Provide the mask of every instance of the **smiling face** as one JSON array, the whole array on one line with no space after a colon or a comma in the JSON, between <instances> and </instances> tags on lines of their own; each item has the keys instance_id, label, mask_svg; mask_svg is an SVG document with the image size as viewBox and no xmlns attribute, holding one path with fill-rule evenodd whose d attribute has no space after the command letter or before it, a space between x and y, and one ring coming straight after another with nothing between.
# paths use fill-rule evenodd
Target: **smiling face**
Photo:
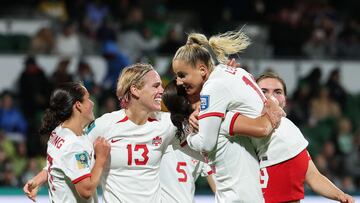
<instances>
[{"instance_id":1,"label":"smiling face","mask_svg":"<svg viewBox=\"0 0 360 203\"><path fill-rule=\"evenodd\" d=\"M265 78L259 81L258 82L259 87L260 87L265 95L266 96L273 96L278 100L280 107L284 108L286 104L286 98L284 88L281 82L278 80L274 78Z\"/></svg>"},{"instance_id":2,"label":"smiling face","mask_svg":"<svg viewBox=\"0 0 360 203\"><path fill-rule=\"evenodd\" d=\"M176 75L177 86L178 85L182 85L185 89L186 93L189 95L199 95L203 85L204 84L209 73L208 74L208 69L201 63L197 63L194 68L191 64L185 62L182 60L173 60L173 70Z\"/></svg>"},{"instance_id":3,"label":"smiling face","mask_svg":"<svg viewBox=\"0 0 360 203\"><path fill-rule=\"evenodd\" d=\"M162 86L162 82L160 77L158 73L154 70L150 71L144 75L143 81L144 83L143 87L139 88L138 90L136 87L133 93L139 98L139 103L144 107L150 112L159 111L161 110L161 100L164 90Z\"/></svg>"}]
</instances>

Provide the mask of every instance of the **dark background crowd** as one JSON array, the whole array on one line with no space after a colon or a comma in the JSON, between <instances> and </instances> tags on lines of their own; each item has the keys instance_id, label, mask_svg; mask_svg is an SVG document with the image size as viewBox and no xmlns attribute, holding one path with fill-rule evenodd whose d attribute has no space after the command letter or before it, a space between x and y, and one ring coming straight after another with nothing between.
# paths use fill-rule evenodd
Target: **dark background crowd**
<instances>
[{"instance_id":1,"label":"dark background crowd","mask_svg":"<svg viewBox=\"0 0 360 203\"><path fill-rule=\"evenodd\" d=\"M5 0L0 8L0 19L47 19L49 23L32 35L5 33L0 33L0 54L25 54L22 73L18 77L14 89L2 91L0 99L0 186L21 187L25 182L43 168L46 151L46 138L40 137L38 133L41 117L48 103L50 93L57 84L70 81L82 81L91 94L94 102L96 116L119 109L119 103L115 97L114 91L117 77L123 67L135 62L154 62L158 56L172 56L178 47L183 44L187 33L194 31L204 32L207 36L230 30L239 29L244 26L254 43L242 57L252 58L323 59L343 59L360 60L360 1L310 0L278 0L274 1L258 0L200 0L196 1L176 0L31 0L14 1ZM299 126L310 144L308 149L314 162L322 173L332 180L338 187L350 194L360 194L360 95L351 94L342 86L341 75L341 68L334 68L325 82L321 82L322 72L321 67L314 67L310 73L298 81L296 90L288 98L287 113L289 118ZM106 61L106 77L99 83L95 82L93 68L82 56L99 55ZM54 55L61 56L54 73L47 75L37 61L37 55ZM74 73L70 73L68 69L70 61L73 56L81 58ZM197 184L200 191L209 191L201 179ZM171 77L170 67L168 72L162 76L166 79Z\"/></svg>"}]
</instances>

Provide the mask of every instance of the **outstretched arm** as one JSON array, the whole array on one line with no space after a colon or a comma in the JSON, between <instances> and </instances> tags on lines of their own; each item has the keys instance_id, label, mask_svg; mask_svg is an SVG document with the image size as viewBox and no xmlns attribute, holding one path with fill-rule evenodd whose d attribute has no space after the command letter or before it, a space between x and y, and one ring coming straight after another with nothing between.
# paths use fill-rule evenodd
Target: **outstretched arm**
<instances>
[{"instance_id":1,"label":"outstretched arm","mask_svg":"<svg viewBox=\"0 0 360 203\"><path fill-rule=\"evenodd\" d=\"M39 189L47 180L47 171L44 169L41 171L34 177L28 181L26 183L23 189L24 192L28 198L35 202L36 201L36 197Z\"/></svg>"},{"instance_id":2,"label":"outstretched arm","mask_svg":"<svg viewBox=\"0 0 360 203\"><path fill-rule=\"evenodd\" d=\"M309 185L312 190L320 195L333 200L338 201L342 203L353 203L355 202L353 198L350 195L346 194L334 185L330 180L320 173L314 164L312 160L310 160L309 163L308 170L307 170L305 182Z\"/></svg>"}]
</instances>

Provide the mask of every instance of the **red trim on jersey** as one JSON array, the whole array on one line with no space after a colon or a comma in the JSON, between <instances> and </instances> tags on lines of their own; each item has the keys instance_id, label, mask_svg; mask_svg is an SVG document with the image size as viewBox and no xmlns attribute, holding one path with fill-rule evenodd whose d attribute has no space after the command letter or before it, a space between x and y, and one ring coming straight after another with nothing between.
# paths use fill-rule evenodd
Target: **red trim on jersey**
<instances>
[{"instance_id":1,"label":"red trim on jersey","mask_svg":"<svg viewBox=\"0 0 360 203\"><path fill-rule=\"evenodd\" d=\"M218 112L209 112L211 113L206 113L199 116L198 118L199 120L207 117L213 117L211 116L219 117L223 118L224 117L224 113Z\"/></svg>"},{"instance_id":2,"label":"red trim on jersey","mask_svg":"<svg viewBox=\"0 0 360 203\"><path fill-rule=\"evenodd\" d=\"M208 171L207 174L210 175L214 174L215 173L211 170L212 171Z\"/></svg>"},{"instance_id":3,"label":"red trim on jersey","mask_svg":"<svg viewBox=\"0 0 360 203\"><path fill-rule=\"evenodd\" d=\"M118 123L127 121L129 119L126 115L125 117L117 122Z\"/></svg>"},{"instance_id":4,"label":"red trim on jersey","mask_svg":"<svg viewBox=\"0 0 360 203\"><path fill-rule=\"evenodd\" d=\"M230 136L233 136L234 135L233 128L234 130L234 125L237 118L240 114L239 112L236 112L233 116L231 120L229 132Z\"/></svg>"},{"instance_id":5,"label":"red trim on jersey","mask_svg":"<svg viewBox=\"0 0 360 203\"><path fill-rule=\"evenodd\" d=\"M80 177L79 177L72 181L73 184L75 184L88 177L91 177L91 173L87 174L86 174Z\"/></svg>"},{"instance_id":6,"label":"red trim on jersey","mask_svg":"<svg viewBox=\"0 0 360 203\"><path fill-rule=\"evenodd\" d=\"M149 123L150 122L157 121L159 120L152 118L148 118Z\"/></svg>"},{"instance_id":7,"label":"red trim on jersey","mask_svg":"<svg viewBox=\"0 0 360 203\"><path fill-rule=\"evenodd\" d=\"M185 140L184 142L180 143L180 146L183 147L187 145L187 141Z\"/></svg>"}]
</instances>

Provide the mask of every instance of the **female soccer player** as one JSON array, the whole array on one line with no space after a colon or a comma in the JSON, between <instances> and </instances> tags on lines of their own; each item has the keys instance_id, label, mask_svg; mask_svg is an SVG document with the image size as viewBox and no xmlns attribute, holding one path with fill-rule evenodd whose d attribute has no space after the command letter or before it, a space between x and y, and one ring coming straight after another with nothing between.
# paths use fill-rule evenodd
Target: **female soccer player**
<instances>
[{"instance_id":1,"label":"female soccer player","mask_svg":"<svg viewBox=\"0 0 360 203\"><path fill-rule=\"evenodd\" d=\"M89 124L94 119L93 110L93 102L89 99L89 94L85 87L78 83L68 83L56 89L52 94L50 100L50 106L46 111L42 121L42 125L40 129L40 134L50 136L47 149L47 167L37 176L25 184L24 190L28 197L34 201L39 186L45 182L47 177L49 188L49 196L51 202L98 202L96 192L96 188L98 184L110 151L110 146L103 137L98 137L95 141L93 145L83 133L83 128ZM94 152L97 157L95 161L93 157Z\"/></svg>"}]
</instances>

